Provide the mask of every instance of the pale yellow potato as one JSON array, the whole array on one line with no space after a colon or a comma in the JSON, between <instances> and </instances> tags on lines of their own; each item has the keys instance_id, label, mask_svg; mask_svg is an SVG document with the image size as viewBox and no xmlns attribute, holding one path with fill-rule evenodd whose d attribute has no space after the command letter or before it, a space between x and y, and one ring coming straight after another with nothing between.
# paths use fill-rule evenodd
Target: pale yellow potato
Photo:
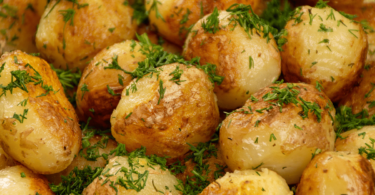
<instances>
[{"instance_id":1,"label":"pale yellow potato","mask_svg":"<svg viewBox=\"0 0 375 195\"><path fill-rule=\"evenodd\" d=\"M145 158L139 158L133 159L135 172L136 171L143 174L148 170L148 176L146 181L142 180L141 184L143 185L145 182L145 187L141 191L137 192L135 190L131 189L128 190L116 183L117 178L121 178L127 179L121 169L126 168L129 172L131 169L129 165L128 158L129 157L123 156L119 157L115 157L110 160L107 166L103 169L103 173L92 182L88 187L83 190L83 195L100 195L104 194L109 195L157 195L164 194L173 195L182 194L181 192L176 190L175 185L177 186L178 184L177 178L168 171L170 170L162 170L160 165L150 165ZM134 173L132 175L135 181L138 179L138 175ZM118 189L118 194L111 185L111 182ZM108 180L106 184L102 184L106 180Z\"/></svg>"},{"instance_id":2,"label":"pale yellow potato","mask_svg":"<svg viewBox=\"0 0 375 195\"><path fill-rule=\"evenodd\" d=\"M141 47L136 41L128 41L130 40L124 42L115 44L107 49L104 49L96 55L90 63L85 69L83 73L77 89L76 101L77 103L77 113L82 121L86 121L90 116L91 118L90 124L102 127L103 128L110 128L110 116L120 100L121 96L120 95L123 90L133 79L131 75L126 73L121 70L113 69L106 69L113 61L118 62L118 65L123 69L130 72L134 71L138 66L138 62L145 61L146 56L139 51ZM108 87L113 90L115 95L109 93ZM119 82L119 78L123 81L122 85ZM117 57L117 61L112 59Z\"/></svg>"},{"instance_id":3,"label":"pale yellow potato","mask_svg":"<svg viewBox=\"0 0 375 195\"><path fill-rule=\"evenodd\" d=\"M232 173L228 173L223 177L218 179L214 182L207 186L200 195L226 194L229 195L240 195L244 194L249 195L256 195L260 194L269 195L293 195L293 191L290 191L289 187L284 179L276 173L272 171L262 167L261 171L249 170L239 171L237 170Z\"/></svg>"},{"instance_id":4,"label":"pale yellow potato","mask_svg":"<svg viewBox=\"0 0 375 195\"><path fill-rule=\"evenodd\" d=\"M250 38L244 29L238 25L233 31L233 22L228 26L229 23L230 13L221 10L219 17L220 21L219 26L226 26L214 34L207 32L205 33L201 25L206 20L208 16L198 21L193 28L186 41L183 53L184 58L189 60L195 57L200 57L200 64L211 63L217 65L217 74L225 77L224 81L219 85L215 87L215 92L218 98L218 107L225 110L232 110L244 105L246 101L252 94L269 85L278 78L281 72L281 58L275 41L273 38L267 43L266 38L263 38L263 32L256 32L253 28L253 34L259 33L261 36L255 35ZM254 62L250 68L250 56Z\"/></svg>"},{"instance_id":5,"label":"pale yellow potato","mask_svg":"<svg viewBox=\"0 0 375 195\"><path fill-rule=\"evenodd\" d=\"M37 194L44 195L55 195L50 189L48 182L43 176L36 174L31 171L23 166L18 165L16 166L10 167L0 170L0 194L5 195L33 195ZM22 177L21 174L23 175L26 177Z\"/></svg>"},{"instance_id":6,"label":"pale yellow potato","mask_svg":"<svg viewBox=\"0 0 375 195\"><path fill-rule=\"evenodd\" d=\"M223 122L220 131L220 147L225 162L231 170L246 170L256 168L267 168L276 172L284 178L288 184L297 184L304 169L310 161L312 154L318 149L325 151L334 149L335 134L333 123L333 119L335 116L335 110L329 99L324 93L317 90L311 85L299 83L292 88L299 91L298 100L302 103L300 99L317 105L321 110L321 121L319 122L317 116L310 110L308 114L308 118L302 119L303 111L301 106L290 103L282 107L282 112L280 112L280 107L271 104L277 101L266 101L262 98L268 93L274 93L272 88L264 88L253 95L259 101L248 100L244 107L238 109L227 117ZM272 87L278 87L284 91L288 84L282 84L280 85L272 85ZM249 106L251 107L253 114L250 113ZM268 111L263 109L273 107Z\"/></svg>"},{"instance_id":7,"label":"pale yellow potato","mask_svg":"<svg viewBox=\"0 0 375 195\"><path fill-rule=\"evenodd\" d=\"M321 9L304 6L293 16L298 19L301 13L300 23L295 19L289 20L285 28L288 32L287 37L288 41L283 47L284 52L281 52L282 59L282 70L285 80L289 82L296 82L300 81L314 85L319 81L322 85L327 96L334 102L336 102L343 98L359 79L365 63L368 45L367 42L367 36L363 30L361 25L350 21L332 8L325 8ZM318 31L325 28L329 29L333 32L320 32ZM311 25L309 19L316 15L312 20Z\"/></svg>"},{"instance_id":8,"label":"pale yellow potato","mask_svg":"<svg viewBox=\"0 0 375 195\"><path fill-rule=\"evenodd\" d=\"M203 71L192 66L188 67L181 64L175 63L158 68L159 76L155 73L152 75L148 74L136 81L136 79L122 92L121 99L117 107L113 112L111 119L111 128L112 134L119 143L125 144L128 151L133 151L144 145L147 149L147 154L155 154L159 156L170 156L168 160L172 160L183 155L188 152L190 147L186 143L196 145L200 142L205 142L209 141L214 132L219 122L219 112L216 101L216 97L213 91L213 85ZM180 86L171 80L174 76L173 72L178 69L183 71L180 80ZM162 88L165 89L164 97L160 99L160 83L163 82ZM132 87L136 85L137 90L133 92Z\"/></svg>"},{"instance_id":9,"label":"pale yellow potato","mask_svg":"<svg viewBox=\"0 0 375 195\"><path fill-rule=\"evenodd\" d=\"M10 156L6 154L2 148L0 146L0 170L5 168L9 166L13 166L17 164L16 163Z\"/></svg>"},{"instance_id":10,"label":"pale yellow potato","mask_svg":"<svg viewBox=\"0 0 375 195\"><path fill-rule=\"evenodd\" d=\"M375 175L373 169L368 161L360 155L347 152L335 152L331 151L329 152L325 152L314 157L314 158L305 169L302 175L300 183L298 185L296 195L305 195L340 194L354 195L363 194L369 195L375 193L374 187Z\"/></svg>"},{"instance_id":11,"label":"pale yellow potato","mask_svg":"<svg viewBox=\"0 0 375 195\"><path fill-rule=\"evenodd\" d=\"M25 85L27 92L18 87L13 89L13 94L6 90L6 94L1 96L0 101L0 140L0 144L4 151L15 160L22 164L34 172L42 174L51 174L59 172L65 169L72 161L74 157L78 152L81 145L81 132L76 114L72 105L65 96L64 91L55 72L51 69L49 64L40 58L31 56L20 51L16 51L11 53L5 53L0 59L0 64L4 65L4 69L1 73L0 81L0 85L7 86L11 81L11 72L13 71L30 75L21 77L28 81L32 77L41 77L44 87L52 87L52 91L47 94L46 90L42 88L41 84L35 85L35 82L31 82ZM32 69L35 69L40 75L35 76L37 73ZM13 81L19 80L13 77ZM18 114L20 120L16 119ZM14 58L17 58L17 65ZM33 67L26 66L28 64ZM23 120L22 115L25 117Z\"/></svg>"},{"instance_id":12,"label":"pale yellow potato","mask_svg":"<svg viewBox=\"0 0 375 195\"><path fill-rule=\"evenodd\" d=\"M124 0L113 0L109 1L101 0L78 0L79 5L89 4L78 9L78 5L65 0L64 1L52 0L48 5L43 15L38 28L36 36L36 45L42 57L58 68L78 68L82 71L96 54L103 49L116 43L126 40L134 38L136 30L136 22L132 20L133 10L129 5L123 5ZM74 17L64 23L64 15L68 9L74 12ZM64 47L64 40L65 42L65 50Z\"/></svg>"}]
</instances>

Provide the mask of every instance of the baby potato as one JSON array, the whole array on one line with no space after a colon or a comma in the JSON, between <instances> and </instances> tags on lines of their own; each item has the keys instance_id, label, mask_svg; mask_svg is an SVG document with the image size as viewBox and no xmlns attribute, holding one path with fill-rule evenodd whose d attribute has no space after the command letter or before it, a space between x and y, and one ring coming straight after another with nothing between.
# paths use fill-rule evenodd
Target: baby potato
<instances>
[{"instance_id":1,"label":"baby potato","mask_svg":"<svg viewBox=\"0 0 375 195\"><path fill-rule=\"evenodd\" d=\"M81 145L81 132L76 114L73 107L65 96L63 88L55 72L51 69L49 64L40 58L31 56L20 51L16 51L11 53L6 53L0 58L1 70L0 84L2 88L0 96L0 124L0 144L4 151L15 160L19 162L36 173L45 174L51 174L59 172L65 169L72 161L74 157L78 152Z\"/></svg>"},{"instance_id":2,"label":"baby potato","mask_svg":"<svg viewBox=\"0 0 375 195\"><path fill-rule=\"evenodd\" d=\"M288 32L287 37L288 41L283 47L284 52L281 52L282 59L282 70L285 80L289 82L296 82L300 81L314 85L321 85L324 92L333 102L338 102L353 86L358 81L364 66L368 46L367 41L367 37L361 25L352 21L330 7L320 9L306 6L297 9L291 20L289 20L285 28Z\"/></svg>"},{"instance_id":3,"label":"baby potato","mask_svg":"<svg viewBox=\"0 0 375 195\"><path fill-rule=\"evenodd\" d=\"M155 154L159 156L169 156L171 160L179 157L189 151L189 147L186 143L196 145L200 142L208 142L214 133L219 121L219 112L216 101L216 97L213 91L213 86L208 77L203 71L191 66L188 67L182 64L175 63L163 66L157 69L158 73L145 75L144 77L135 79L132 83L127 86L122 93L120 102L111 117L111 128L112 134L119 143L125 144L128 151L133 151L144 145L147 149L147 155L151 154ZM177 80L176 79L179 74L181 74Z\"/></svg>"},{"instance_id":4,"label":"baby potato","mask_svg":"<svg viewBox=\"0 0 375 195\"><path fill-rule=\"evenodd\" d=\"M64 69L68 67L72 69L78 68L82 71L96 54L103 49L114 44L134 37L136 30L136 22L132 20L133 10L129 5L124 5L122 0L113 0L109 1L101 0L80 0L78 4L71 1L52 0L48 5L43 15L38 28L36 36L36 45L43 58L54 64L55 67Z\"/></svg>"},{"instance_id":5,"label":"baby potato","mask_svg":"<svg viewBox=\"0 0 375 195\"><path fill-rule=\"evenodd\" d=\"M50 189L48 182L43 176L36 174L31 171L23 166L18 165L16 166L10 167L0 170L0 186L1 194L6 194L11 195L9 194L19 195L23 194L32 195L38 194L43 195L55 195Z\"/></svg>"},{"instance_id":6,"label":"baby potato","mask_svg":"<svg viewBox=\"0 0 375 195\"><path fill-rule=\"evenodd\" d=\"M333 119L335 116L335 110L329 99L324 93L317 90L312 86L307 84L289 84L276 84L261 90L254 94L251 99L247 101L244 107L238 109L231 113L223 122L220 131L220 147L226 163L231 170L242 170L264 168L268 168L276 172L284 178L288 184L294 184L298 182L303 170L310 161L312 154L319 150L325 151L334 149L335 131L334 133ZM281 109L279 105L283 105Z\"/></svg>"},{"instance_id":7,"label":"baby potato","mask_svg":"<svg viewBox=\"0 0 375 195\"><path fill-rule=\"evenodd\" d=\"M328 1L328 5L332 6L335 8L342 6L352 6L350 7L357 6L358 4L365 3L370 3L375 2L375 0L330 0L332 1ZM304 5L306 5L315 6L316 4L319 0L291 0L294 4L299 6Z\"/></svg>"},{"instance_id":8,"label":"baby potato","mask_svg":"<svg viewBox=\"0 0 375 195\"><path fill-rule=\"evenodd\" d=\"M329 151L318 155L312 160L303 172L300 183L298 185L296 195L303 195L340 194L354 195L355 194L374 194L374 188L375 174L369 162L360 155L347 152L337 152Z\"/></svg>"},{"instance_id":9,"label":"baby potato","mask_svg":"<svg viewBox=\"0 0 375 195\"><path fill-rule=\"evenodd\" d=\"M17 164L16 163L10 156L6 154L2 148L0 146L0 170L5 168L9 166L13 166Z\"/></svg>"},{"instance_id":10,"label":"baby potato","mask_svg":"<svg viewBox=\"0 0 375 195\"><path fill-rule=\"evenodd\" d=\"M280 195L293 195L293 191L290 191L289 187L283 178L276 173L272 171L262 167L261 171L249 170L238 171L237 169L234 173L227 173L224 177L220 178L206 187L200 195L224 194L239 195L243 194L250 195L264 194L271 195L275 194Z\"/></svg>"},{"instance_id":11,"label":"baby potato","mask_svg":"<svg viewBox=\"0 0 375 195\"><path fill-rule=\"evenodd\" d=\"M118 43L108 48L103 50L97 54L86 68L83 73L77 89L76 101L77 103L77 113L82 121L86 121L90 117L92 118L91 125L96 125L105 128L110 128L110 116L120 100L121 96L119 96L123 90L133 79L131 75L124 72L124 71L116 69L109 69L113 63L118 64L123 69L130 72L137 68L140 61L144 61L146 57L139 51L141 47L138 42L132 41L127 41L120 43ZM113 90L113 94L111 94L111 90Z\"/></svg>"},{"instance_id":12,"label":"baby potato","mask_svg":"<svg viewBox=\"0 0 375 195\"><path fill-rule=\"evenodd\" d=\"M152 195L167 194L171 195L182 194L182 193L176 190L175 186L179 185L178 184L177 178L170 173L169 170L160 168L160 165L153 165L149 164L147 159L143 158L138 158L132 159L133 164L131 167L129 162L129 158L125 156L115 157L110 160L107 166L103 169L103 173L97 178L83 191L83 195L99 195L103 194L110 195L124 195L128 194L147 195ZM139 179L139 174L145 174L147 175L140 180L140 185L145 187L139 191L132 189L128 189L128 190L121 185L118 184L118 178L122 178L125 182L120 182L129 185L127 182L131 182L128 178L132 176L135 181Z\"/></svg>"},{"instance_id":13,"label":"baby potato","mask_svg":"<svg viewBox=\"0 0 375 195\"><path fill-rule=\"evenodd\" d=\"M229 110L235 109L244 105L247 99L255 92L269 85L278 78L281 72L281 58L275 41L270 34L271 39L268 43L261 32L252 29L253 36L249 37L248 33L240 26L234 27L233 21L230 25L230 13L222 10L219 15L221 29L214 34L205 31L202 26L202 22L207 21L207 16L196 23L186 41L183 53L184 58L190 60L195 57L200 57L200 64L211 63L217 65L217 74L225 77L221 85L216 86L214 91L218 98L218 105L220 109Z\"/></svg>"}]
</instances>

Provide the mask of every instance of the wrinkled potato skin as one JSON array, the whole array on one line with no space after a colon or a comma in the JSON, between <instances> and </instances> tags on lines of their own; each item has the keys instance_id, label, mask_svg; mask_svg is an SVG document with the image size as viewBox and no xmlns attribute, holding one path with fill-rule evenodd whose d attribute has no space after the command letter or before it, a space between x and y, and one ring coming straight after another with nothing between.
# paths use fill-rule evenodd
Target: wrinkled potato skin
<instances>
[{"instance_id":1,"label":"wrinkled potato skin","mask_svg":"<svg viewBox=\"0 0 375 195\"><path fill-rule=\"evenodd\" d=\"M110 117L113 111L116 107L121 98L119 95L123 90L132 80L132 76L123 72L123 71L115 69L104 69L111 64L115 55L118 55L118 63L120 67L127 71L131 72L138 67L138 62L143 61L146 57L139 51L140 47L137 41L133 51L131 46L133 42L129 41L115 44L107 49L104 49L96 55L90 63L85 69L83 73L77 89L77 94L76 98L77 106L77 113L82 121L86 121L90 117L92 118L91 125L96 125L105 128L110 128ZM112 96L108 91L107 85L118 95ZM119 75L123 76L123 87L119 82ZM81 91L83 85L87 85L88 91ZM91 112L90 109L94 109L94 112Z\"/></svg>"},{"instance_id":2,"label":"wrinkled potato skin","mask_svg":"<svg viewBox=\"0 0 375 195\"><path fill-rule=\"evenodd\" d=\"M251 169L258 166L263 163L259 168L268 168L278 173L286 180L288 184L294 184L298 182L303 170L310 161L312 153L318 148L324 151L329 150L333 150L334 146L335 135L332 118L329 115L329 111L334 119L335 115L335 110L325 94L317 90L311 85L299 83L294 89L301 91L298 97L302 98L306 101L317 103L322 110L320 123L316 116L309 112L308 118L302 119L299 113L302 112L302 108L292 103L283 106L281 114L278 106L274 106L271 110L260 113L255 111L261 109L271 106L270 102L266 102L261 98L273 89L269 88L264 88L253 95L259 100L257 103L248 100L244 106L228 116L223 122L220 131L220 146L223 157L228 166L232 170L244 170ZM242 109L249 112L248 106L252 106L253 114L246 114L240 111ZM272 132L277 140L270 140ZM280 89L285 88L287 84L280 84ZM304 130L300 130L294 127L295 124ZM331 107L330 111L326 108L327 104ZM260 121L255 128L257 119Z\"/></svg>"},{"instance_id":3,"label":"wrinkled potato skin","mask_svg":"<svg viewBox=\"0 0 375 195\"><path fill-rule=\"evenodd\" d=\"M314 157L314 158L309 164L304 171L297 189L296 195L304 195L308 194L310 195L333 194L346 194L350 195L359 194L374 194L374 187L375 175L370 163L360 155L356 154L352 154L349 152L325 152Z\"/></svg>"},{"instance_id":4,"label":"wrinkled potato skin","mask_svg":"<svg viewBox=\"0 0 375 195\"><path fill-rule=\"evenodd\" d=\"M133 38L136 31L136 22L132 21L133 9L129 6L123 5L124 0L113 0L109 1L99 0L77 0L81 4L88 3L88 6L78 9L76 4L74 7L75 12L73 21L74 25L72 27L70 19L66 24L63 20L63 15L59 12L62 10L72 9L74 3L66 1L60 1L51 12L51 9L55 4L57 0L53 0L48 5L41 19L36 36L36 45L43 58L47 60L58 68L66 68L67 66L72 69L78 68L82 71L96 54L103 49L116 43ZM64 38L66 43L66 48L63 50L63 42ZM108 31L111 28L115 28L113 32Z\"/></svg>"},{"instance_id":5,"label":"wrinkled potato skin","mask_svg":"<svg viewBox=\"0 0 375 195\"><path fill-rule=\"evenodd\" d=\"M36 174L31 171L23 166L18 165L16 166L10 167L0 170L0 184L1 194L12 194L17 195L24 194L33 195L37 194L44 195L55 195L50 189L48 182L43 176ZM22 178L20 173L24 173L26 177Z\"/></svg>"},{"instance_id":6,"label":"wrinkled potato skin","mask_svg":"<svg viewBox=\"0 0 375 195\"><path fill-rule=\"evenodd\" d=\"M317 14L325 19L331 12L332 8L326 8L320 9L307 6L303 6L300 11L305 13L301 16L302 21L301 23L294 25L295 19L289 20L285 28L289 32L286 37L288 41L283 47L284 52L281 52L282 59L282 70L285 80L289 82L296 82L300 81L314 85L319 81L324 89L324 91L333 102L337 102L342 99L359 79L364 66L368 46L367 41L367 37L360 24L353 23L348 19L337 12L333 10L336 20L325 20L321 22L317 15L313 20L312 25L308 24L310 20L309 11L311 9L312 14ZM332 28L333 32L318 32L321 23L327 27ZM346 26L341 25L337 28L337 21L342 20ZM359 31L354 31L357 38L350 33L348 29L353 29ZM325 39L329 39L329 43L318 43ZM308 52L310 49L310 55Z\"/></svg>"},{"instance_id":7,"label":"wrinkled potato skin","mask_svg":"<svg viewBox=\"0 0 375 195\"><path fill-rule=\"evenodd\" d=\"M9 166L13 166L17 164L16 163L10 156L6 154L2 148L0 146L0 170L5 168Z\"/></svg>"},{"instance_id":8,"label":"wrinkled potato skin","mask_svg":"<svg viewBox=\"0 0 375 195\"><path fill-rule=\"evenodd\" d=\"M200 195L212 195L217 194L236 195L240 195L244 194L249 195L255 195L262 194L266 191L266 194L289 195L293 195L293 192L289 190L289 187L283 178L276 173L270 170L264 168L260 171L251 170L239 171L237 170L232 173L227 173L224 177L220 178L213 183L206 187Z\"/></svg>"},{"instance_id":9,"label":"wrinkled potato skin","mask_svg":"<svg viewBox=\"0 0 375 195\"><path fill-rule=\"evenodd\" d=\"M51 174L59 172L65 169L72 161L74 157L78 152L81 145L81 132L76 114L73 107L65 96L64 91L56 74L50 67L50 65L42 59L28 55L20 51L16 51L11 53L5 53L0 60L1 64L6 63L5 68L1 73L0 84L7 87L11 80L11 71L20 70L26 70L32 77L35 72L29 67L25 67L26 63L30 65L39 72L45 85L51 86L55 92L49 92L47 96L36 97L47 92L39 85L32 83L27 84L28 93L18 88L13 89L13 94L8 93L0 98L0 124L0 144L4 151L14 159L33 171L42 174ZM13 118L14 113L22 114L25 108L29 110L22 124L17 120ZM26 106L17 105L22 101L28 98ZM19 64L15 64L13 56L17 56Z\"/></svg>"},{"instance_id":10,"label":"wrinkled potato skin","mask_svg":"<svg viewBox=\"0 0 375 195\"><path fill-rule=\"evenodd\" d=\"M147 154L155 154L159 156L169 156L169 160L179 157L189 151L189 147L186 143L196 144L209 141L214 132L219 122L219 113L213 88L213 84L209 81L208 77L203 71L193 67L188 68L184 65L175 63L163 66L157 81L155 73L151 79L147 74L136 82L137 91L133 93L130 89L129 95L126 97L126 88L122 93L121 99L116 109L111 116L112 134L119 143L125 144L128 151L132 151L144 145L147 149ZM178 65L183 72L180 78L181 82L179 86L174 82L169 80L174 76L169 74L175 70ZM162 99L158 102L160 96L159 92L160 78L163 82L163 86L166 90ZM132 85L128 85L128 89Z\"/></svg>"},{"instance_id":11,"label":"wrinkled potato skin","mask_svg":"<svg viewBox=\"0 0 375 195\"><path fill-rule=\"evenodd\" d=\"M219 16L220 22L220 26L227 26L226 28L222 28L214 34L207 32L201 27L202 22L206 20L207 16L201 20L199 20L193 28L186 41L183 55L185 59L190 60L195 57L200 57L200 64L211 63L217 65L217 75L224 76L224 80L221 84L216 86L214 91L218 98L218 105L220 109L227 110L232 110L244 105L247 99L255 92L269 85L278 78L281 72L281 58L275 41L270 34L271 40L267 43L266 38L263 38L263 33L253 31L254 36L249 37L243 28L238 25L235 29L230 24L228 27L230 14L222 10ZM250 68L249 61L250 55L254 62L254 67ZM258 33L262 36L255 35Z\"/></svg>"}]
</instances>

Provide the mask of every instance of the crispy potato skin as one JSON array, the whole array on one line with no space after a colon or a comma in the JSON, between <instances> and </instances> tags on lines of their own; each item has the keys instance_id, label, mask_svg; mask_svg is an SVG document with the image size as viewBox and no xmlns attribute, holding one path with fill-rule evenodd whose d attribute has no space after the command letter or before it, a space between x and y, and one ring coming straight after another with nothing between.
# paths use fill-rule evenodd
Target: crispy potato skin
<instances>
[{"instance_id":1,"label":"crispy potato skin","mask_svg":"<svg viewBox=\"0 0 375 195\"><path fill-rule=\"evenodd\" d=\"M47 180L42 176L34 173L28 169L21 165L10 167L0 170L0 184L1 194L28 194L33 195L37 193L45 195L53 195L55 194L51 191ZM26 177L21 177L21 173L24 173Z\"/></svg>"},{"instance_id":2,"label":"crispy potato skin","mask_svg":"<svg viewBox=\"0 0 375 195\"><path fill-rule=\"evenodd\" d=\"M150 79L150 75L146 75L136 82L137 91L130 91L128 97L126 94L126 89L131 89L131 84L122 92L121 100L111 116L112 134L119 143L125 144L128 151L132 151L144 145L147 149L147 154L155 154L161 156L169 156L171 160L180 156L189 151L189 147L186 143L196 144L209 141L215 130L219 122L219 113L213 88L213 84L209 81L208 77L203 71L193 67L187 67L184 65L175 63L163 66L157 81L155 73ZM170 80L174 76L170 74L178 67L184 71L179 80L183 81L179 85ZM163 97L158 105L160 94L160 78L163 82L163 88L165 88L164 99Z\"/></svg>"},{"instance_id":3,"label":"crispy potato skin","mask_svg":"<svg viewBox=\"0 0 375 195\"><path fill-rule=\"evenodd\" d=\"M98 0L78 0L79 4L89 3L88 6L78 9L76 4L74 7L72 2L65 1L61 1L53 8L58 0L53 0L48 5L41 19L36 36L36 45L42 57L52 63L58 68L78 68L82 71L92 58L102 49L124 40L131 39L134 37L136 30L136 22L132 21L133 9L129 6L123 5L124 0L114 0L110 1ZM74 18L65 24L61 10L74 9L75 11ZM112 33L109 29L114 28ZM66 47L64 48L64 39Z\"/></svg>"},{"instance_id":4,"label":"crispy potato skin","mask_svg":"<svg viewBox=\"0 0 375 195\"><path fill-rule=\"evenodd\" d=\"M72 161L74 157L78 152L81 145L81 132L75 112L73 107L65 96L64 91L56 74L50 67L50 65L42 59L28 55L20 51L16 51L11 53L5 53L0 60L1 64L5 63L4 69L1 73L0 84L6 87L11 81L11 71L24 70L32 77L35 72L29 67L25 67L28 63L39 73L42 78L44 85L52 86L54 91L45 96L37 97L47 92L38 84L30 83L26 85L28 92L24 91L19 88L14 88L12 94L8 92L0 98L0 124L0 143L3 150L15 160L37 173L48 174L59 172L66 168ZM13 117L15 113L22 114L25 108L29 110L22 124ZM23 107L20 102L27 99L27 104ZM14 56L17 56L18 64L15 63Z\"/></svg>"},{"instance_id":5,"label":"crispy potato skin","mask_svg":"<svg viewBox=\"0 0 375 195\"><path fill-rule=\"evenodd\" d=\"M77 106L77 113L82 121L86 121L90 117L93 119L90 124L99 126L103 128L110 128L110 117L113 111L116 107L121 98L120 94L123 90L132 80L132 76L123 72L123 71L115 69L106 69L113 61L114 56L118 56L118 63L121 68L127 71L131 72L138 67L138 62L143 61L146 57L139 51L140 47L138 43L134 41L134 50L132 47L132 41L126 41L124 42L115 44L107 49L104 49L96 55L90 63L85 69L83 73L77 89L77 94L76 98ZM115 92L115 96L109 93L107 86ZM119 84L119 75L122 75L123 85ZM87 86L88 91L83 90L83 85ZM95 111L91 113L90 108Z\"/></svg>"},{"instance_id":6,"label":"crispy potato skin","mask_svg":"<svg viewBox=\"0 0 375 195\"><path fill-rule=\"evenodd\" d=\"M264 168L260 171L251 170L239 171L237 170L232 173L227 173L224 177L220 178L213 183L206 187L200 195L226 194L227 195L240 195L244 194L249 195L255 195L262 194L266 191L266 194L291 195L293 195L284 179L276 173L272 171Z\"/></svg>"},{"instance_id":7,"label":"crispy potato skin","mask_svg":"<svg viewBox=\"0 0 375 195\"><path fill-rule=\"evenodd\" d=\"M289 20L285 28L289 32L286 37L288 41L283 47L284 52L281 52L282 59L282 70L285 80L289 82L296 82L300 81L314 85L319 81L322 85L326 94L333 102L337 102L342 99L359 79L364 66L368 46L367 41L367 37L360 24L353 23L349 20L331 8L326 8L320 9L307 6L302 6L300 12L303 13L301 17L302 22L294 25L295 19ZM319 18L319 16L325 19L329 16L332 10L336 20L329 19L322 22ZM332 28L332 32L319 32L321 24L328 28ZM312 19L312 25L310 25L310 20L309 13L320 15ZM341 20L345 24L338 27L336 22ZM328 38L329 43L320 42ZM349 29L354 29L353 34L350 33Z\"/></svg>"},{"instance_id":8,"label":"crispy potato skin","mask_svg":"<svg viewBox=\"0 0 375 195\"><path fill-rule=\"evenodd\" d=\"M217 65L217 74L225 77L221 85L216 86L214 91L218 98L218 107L225 110L232 110L242 106L251 95L257 91L269 85L278 78L281 72L281 58L275 42L271 35L271 40L267 43L266 38L262 38L263 34L254 30L253 34L260 33L261 37L256 35L249 37L243 28L238 25L233 31L233 26L228 26L230 14L222 10L219 16L220 22L220 26L226 26L214 34L207 32L201 27L202 22L206 20L207 16L201 20L199 20L193 28L186 41L183 53L184 58L190 60L195 57L200 57L200 64L211 63ZM250 57L253 59L254 67L250 68Z\"/></svg>"},{"instance_id":9,"label":"crispy potato skin","mask_svg":"<svg viewBox=\"0 0 375 195\"><path fill-rule=\"evenodd\" d=\"M303 170L310 161L312 153L318 148L324 151L329 150L333 150L335 137L333 122L328 112L335 118L335 110L325 94L317 90L311 85L299 83L294 89L301 91L298 96L309 102L314 102L322 109L320 122L318 122L317 117L309 111L308 118L303 119L300 115L302 111L301 106L291 103L283 106L281 114L278 106L274 106L269 112L264 110L260 113L256 111L272 106L261 98L265 95L273 90L270 88L264 88L253 95L260 101L256 102L248 100L244 106L228 116L223 122L220 131L220 146L223 157L228 166L232 170L245 170L260 166L262 168L268 168L275 171L279 174L284 177L288 184L294 184L298 182ZM248 106L252 106L253 114L246 114L240 110L249 111ZM286 84L280 84L280 89L286 88ZM304 130L297 129L295 125L296 125ZM271 139L272 133L276 139ZM331 106L331 110L325 106Z\"/></svg>"},{"instance_id":10,"label":"crispy potato skin","mask_svg":"<svg viewBox=\"0 0 375 195\"><path fill-rule=\"evenodd\" d=\"M296 195L304 195L309 194L309 195L332 194L374 194L374 187L375 175L370 163L360 155L347 152L335 152L325 152L314 157L314 158L309 164L304 171L297 189Z\"/></svg>"}]
</instances>

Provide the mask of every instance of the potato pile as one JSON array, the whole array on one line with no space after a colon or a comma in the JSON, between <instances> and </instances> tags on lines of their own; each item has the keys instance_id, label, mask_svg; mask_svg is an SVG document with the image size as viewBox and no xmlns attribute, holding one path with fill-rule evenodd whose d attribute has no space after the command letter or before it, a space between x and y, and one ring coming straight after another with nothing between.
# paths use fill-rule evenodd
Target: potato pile
<instances>
[{"instance_id":1,"label":"potato pile","mask_svg":"<svg viewBox=\"0 0 375 195\"><path fill-rule=\"evenodd\" d=\"M0 194L73 194L96 195L154 194L177 195L263 194L274 195L375 194L375 53L375 0L352 1L292 0L135 0L2 0L0 7Z\"/></svg>"}]
</instances>

